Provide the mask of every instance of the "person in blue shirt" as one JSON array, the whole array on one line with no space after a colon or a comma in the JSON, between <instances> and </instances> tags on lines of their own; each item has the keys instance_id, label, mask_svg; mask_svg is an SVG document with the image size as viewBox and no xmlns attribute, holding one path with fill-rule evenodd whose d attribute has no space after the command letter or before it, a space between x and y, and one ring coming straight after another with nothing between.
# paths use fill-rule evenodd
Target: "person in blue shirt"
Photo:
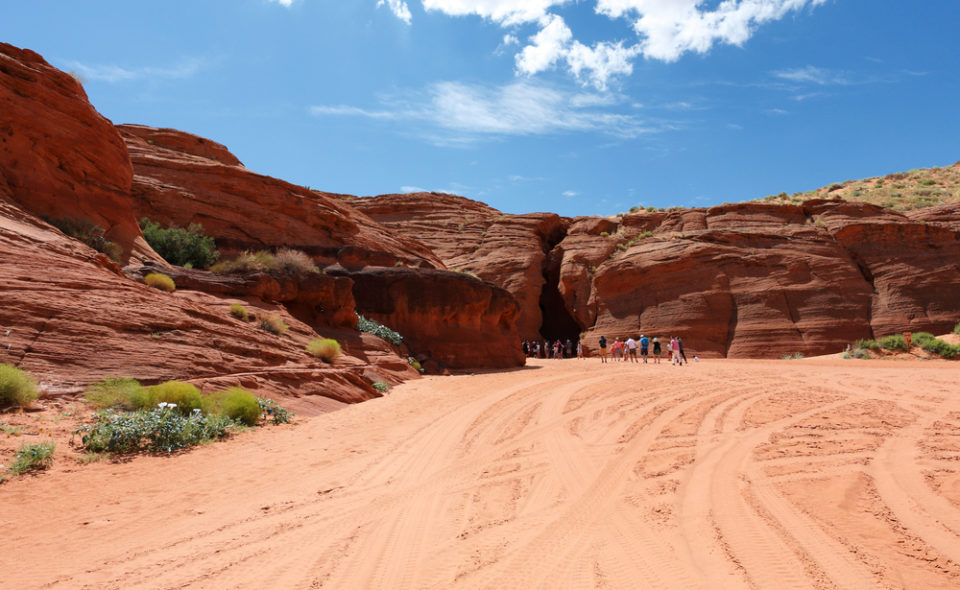
<instances>
[{"instance_id":1,"label":"person in blue shirt","mask_svg":"<svg viewBox=\"0 0 960 590\"><path fill-rule=\"evenodd\" d=\"M641 355L644 364L646 364L648 355L649 343L649 339L645 335L641 335L640 339L640 343Z\"/></svg>"}]
</instances>

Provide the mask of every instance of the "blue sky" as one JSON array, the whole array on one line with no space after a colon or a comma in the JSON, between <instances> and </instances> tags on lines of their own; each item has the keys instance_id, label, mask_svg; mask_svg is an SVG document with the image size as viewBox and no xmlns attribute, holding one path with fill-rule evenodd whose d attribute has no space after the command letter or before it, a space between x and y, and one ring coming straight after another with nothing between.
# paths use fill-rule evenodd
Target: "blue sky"
<instances>
[{"instance_id":1,"label":"blue sky","mask_svg":"<svg viewBox=\"0 0 960 590\"><path fill-rule=\"evenodd\" d=\"M367 195L423 189L456 193L478 199L508 213L551 211L566 215L610 215L635 206L705 206L815 188L835 182L921 167L949 165L960 159L960 4L955 0L890 1L872 0L216 0L33 1L4 3L0 40L37 51L55 66L79 74L95 108L115 122L178 128L225 143L251 170L322 190Z\"/></svg>"}]
</instances>

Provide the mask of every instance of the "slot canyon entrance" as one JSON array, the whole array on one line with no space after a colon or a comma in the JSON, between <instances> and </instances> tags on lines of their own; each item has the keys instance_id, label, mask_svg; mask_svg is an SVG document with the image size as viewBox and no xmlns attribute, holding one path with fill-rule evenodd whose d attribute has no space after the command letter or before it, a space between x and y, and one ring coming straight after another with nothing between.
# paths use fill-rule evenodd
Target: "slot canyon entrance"
<instances>
[{"instance_id":1,"label":"slot canyon entrance","mask_svg":"<svg viewBox=\"0 0 960 590\"><path fill-rule=\"evenodd\" d=\"M568 338L575 344L583 329L570 314L559 290L559 283L562 258L562 250L555 248L550 250L544 263L544 276L545 282L542 288L539 303L542 319L540 334L545 340L565 342Z\"/></svg>"}]
</instances>

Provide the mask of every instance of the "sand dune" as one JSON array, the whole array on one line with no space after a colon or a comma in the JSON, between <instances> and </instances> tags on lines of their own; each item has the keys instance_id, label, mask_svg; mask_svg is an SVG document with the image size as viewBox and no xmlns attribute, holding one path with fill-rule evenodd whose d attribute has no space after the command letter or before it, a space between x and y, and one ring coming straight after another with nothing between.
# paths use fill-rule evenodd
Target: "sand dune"
<instances>
[{"instance_id":1,"label":"sand dune","mask_svg":"<svg viewBox=\"0 0 960 590\"><path fill-rule=\"evenodd\" d=\"M388 396L286 427L249 433L175 457L139 457L126 464L95 464L75 473L57 472L0 487L0 524L6 549L0 553L1 586L13 588L624 588L958 588L960 578L960 364L943 362L827 360L791 361L707 361L684 367L538 360L518 371L419 380L394 389Z\"/></svg>"}]
</instances>

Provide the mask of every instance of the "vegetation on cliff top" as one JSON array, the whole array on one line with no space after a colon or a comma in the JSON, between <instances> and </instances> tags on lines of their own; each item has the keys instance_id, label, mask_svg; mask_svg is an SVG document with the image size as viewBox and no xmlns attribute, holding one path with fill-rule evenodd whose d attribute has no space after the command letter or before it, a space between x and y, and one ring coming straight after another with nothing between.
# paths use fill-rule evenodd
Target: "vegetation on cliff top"
<instances>
[{"instance_id":1,"label":"vegetation on cliff top","mask_svg":"<svg viewBox=\"0 0 960 590\"><path fill-rule=\"evenodd\" d=\"M790 194L784 193L753 200L779 204L798 204L811 199L829 199L840 198L845 200L866 202L896 210L905 211L949 203L960 202L960 161L952 166L910 170L861 180L848 180L810 191Z\"/></svg>"}]
</instances>

